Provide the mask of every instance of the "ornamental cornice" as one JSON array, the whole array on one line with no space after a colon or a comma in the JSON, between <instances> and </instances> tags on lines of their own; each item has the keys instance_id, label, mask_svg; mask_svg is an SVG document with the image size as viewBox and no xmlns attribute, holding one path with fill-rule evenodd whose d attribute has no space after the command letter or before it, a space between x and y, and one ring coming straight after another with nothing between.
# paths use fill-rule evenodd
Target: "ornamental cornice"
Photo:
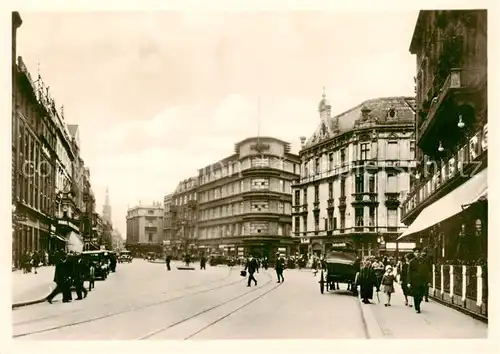
<instances>
[{"instance_id":1,"label":"ornamental cornice","mask_svg":"<svg viewBox=\"0 0 500 354\"><path fill-rule=\"evenodd\" d=\"M409 124L393 125L384 125L365 127L357 129L353 129L342 134L309 147L300 151L299 154L301 161L310 159L323 153L338 149L346 145L352 144L356 144L360 139L376 141L379 139L385 139L386 137L380 135L388 132L399 133L395 135L401 138L409 138L407 137L401 136L401 134L414 133L414 123L407 123Z\"/></svg>"}]
</instances>

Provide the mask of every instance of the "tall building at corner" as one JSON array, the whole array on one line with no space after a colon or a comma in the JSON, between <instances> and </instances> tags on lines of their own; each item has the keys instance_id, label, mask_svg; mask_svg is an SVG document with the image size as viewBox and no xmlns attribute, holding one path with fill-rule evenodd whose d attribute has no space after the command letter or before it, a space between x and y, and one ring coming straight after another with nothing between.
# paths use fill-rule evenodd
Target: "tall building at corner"
<instances>
[{"instance_id":1,"label":"tall building at corner","mask_svg":"<svg viewBox=\"0 0 500 354\"><path fill-rule=\"evenodd\" d=\"M341 244L350 244L358 250L360 256L370 256L381 252L398 254L401 250L395 240L406 228L400 221L400 204L411 187L410 175L415 166L414 107L414 99L410 97L387 97L368 100L336 116L331 115L331 108L324 94L318 108L320 119L316 132L305 141L299 154L302 162L299 180L293 185L293 229L299 252L320 255Z\"/></svg>"},{"instance_id":2,"label":"tall building at corner","mask_svg":"<svg viewBox=\"0 0 500 354\"><path fill-rule=\"evenodd\" d=\"M103 211L102 216L103 214L103 220L109 223L109 224L113 224L112 223L111 219L112 221L111 208L109 194L109 190L107 187L106 190L105 202L103 206Z\"/></svg>"},{"instance_id":3,"label":"tall building at corner","mask_svg":"<svg viewBox=\"0 0 500 354\"><path fill-rule=\"evenodd\" d=\"M199 170L197 194L198 206L198 247L207 249L207 253L219 251L230 256L245 256L249 254L272 259L276 251L289 255L292 245L291 229L292 221L291 214L292 204L291 183L299 177L299 157L290 152L290 143L270 137L252 137L244 140L236 144L234 154ZM174 199L174 205L181 201Z\"/></svg>"}]
</instances>

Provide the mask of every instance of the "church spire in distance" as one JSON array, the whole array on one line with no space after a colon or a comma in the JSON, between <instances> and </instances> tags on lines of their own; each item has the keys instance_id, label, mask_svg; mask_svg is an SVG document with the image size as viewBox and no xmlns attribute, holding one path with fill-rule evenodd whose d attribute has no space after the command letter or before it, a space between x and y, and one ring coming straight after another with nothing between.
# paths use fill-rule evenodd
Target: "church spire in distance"
<instances>
[{"instance_id":1,"label":"church spire in distance","mask_svg":"<svg viewBox=\"0 0 500 354\"><path fill-rule=\"evenodd\" d=\"M109 188L107 185L106 189L105 202L103 206L103 219L109 223L112 224L111 217L111 208L109 194Z\"/></svg>"}]
</instances>

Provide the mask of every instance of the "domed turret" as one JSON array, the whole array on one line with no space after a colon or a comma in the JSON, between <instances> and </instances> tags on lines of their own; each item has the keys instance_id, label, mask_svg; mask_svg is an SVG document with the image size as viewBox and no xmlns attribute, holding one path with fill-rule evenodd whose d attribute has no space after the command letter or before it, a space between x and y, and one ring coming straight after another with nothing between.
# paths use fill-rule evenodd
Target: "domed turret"
<instances>
[{"instance_id":1,"label":"domed turret","mask_svg":"<svg viewBox=\"0 0 500 354\"><path fill-rule=\"evenodd\" d=\"M323 87L322 99L321 100L318 107L319 112L322 112L326 110L329 110L331 107L327 99L326 100L325 87Z\"/></svg>"}]
</instances>

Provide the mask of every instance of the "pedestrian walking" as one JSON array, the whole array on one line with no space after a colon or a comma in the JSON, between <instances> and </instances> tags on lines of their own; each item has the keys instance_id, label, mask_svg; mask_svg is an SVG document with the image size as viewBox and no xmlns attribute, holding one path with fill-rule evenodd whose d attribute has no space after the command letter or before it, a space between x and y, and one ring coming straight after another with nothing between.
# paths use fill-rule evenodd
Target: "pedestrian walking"
<instances>
[{"instance_id":1,"label":"pedestrian walking","mask_svg":"<svg viewBox=\"0 0 500 354\"><path fill-rule=\"evenodd\" d=\"M248 281L247 286L249 287L251 286L251 282L254 281L256 287L257 285L257 281L254 276L254 272L258 272L258 264L256 259L251 255L248 260L245 267L245 271L248 271Z\"/></svg>"},{"instance_id":2,"label":"pedestrian walking","mask_svg":"<svg viewBox=\"0 0 500 354\"><path fill-rule=\"evenodd\" d=\"M376 291L379 292L380 290L381 281L385 271L385 267L383 262L378 258L377 257L373 263L372 262L372 267L374 271L376 278L376 282L375 287L376 285Z\"/></svg>"},{"instance_id":3,"label":"pedestrian walking","mask_svg":"<svg viewBox=\"0 0 500 354\"><path fill-rule=\"evenodd\" d=\"M201 255L200 260L200 269L206 270L206 259L204 255Z\"/></svg>"},{"instance_id":4,"label":"pedestrian walking","mask_svg":"<svg viewBox=\"0 0 500 354\"><path fill-rule=\"evenodd\" d=\"M77 300L82 300L82 299L87 297L88 292L87 291L84 287L84 281L86 272L86 268L84 263L83 263L81 255L77 256L76 261L74 265L73 274L74 283L77 296ZM83 298L82 295L82 291L83 293Z\"/></svg>"},{"instance_id":5,"label":"pedestrian walking","mask_svg":"<svg viewBox=\"0 0 500 354\"><path fill-rule=\"evenodd\" d=\"M34 273L37 274L37 269L39 266L40 262L40 258L38 252L36 252L36 251L32 253L31 260L32 266L34 270Z\"/></svg>"},{"instance_id":6,"label":"pedestrian walking","mask_svg":"<svg viewBox=\"0 0 500 354\"><path fill-rule=\"evenodd\" d=\"M284 273L285 263L285 259L279 254L281 253L277 253L276 256L276 267L277 279L277 283L284 282L283 271Z\"/></svg>"},{"instance_id":7,"label":"pedestrian walking","mask_svg":"<svg viewBox=\"0 0 500 354\"><path fill-rule=\"evenodd\" d=\"M410 291L408 287L408 263L409 259L413 258L412 254L409 254L405 255L400 263L398 272L400 277L399 281L400 281L401 286L405 300L405 306L413 307L412 306L412 304L408 302L408 297L411 296Z\"/></svg>"},{"instance_id":8,"label":"pedestrian walking","mask_svg":"<svg viewBox=\"0 0 500 354\"><path fill-rule=\"evenodd\" d=\"M375 285L377 281L374 271L372 267L371 262L366 261L362 264L356 284L360 286L360 296L364 304L369 304L373 297L373 290Z\"/></svg>"},{"instance_id":9,"label":"pedestrian walking","mask_svg":"<svg viewBox=\"0 0 500 354\"><path fill-rule=\"evenodd\" d=\"M429 302L429 294L430 282L432 274L432 262L429 256L426 248L424 248L421 253L421 259L422 273L424 274L425 278L424 298L425 302Z\"/></svg>"},{"instance_id":10,"label":"pedestrian walking","mask_svg":"<svg viewBox=\"0 0 500 354\"><path fill-rule=\"evenodd\" d=\"M382 286L382 289L386 296L387 300L385 304L386 307L391 305L391 296L395 291L394 286L395 276L392 271L393 271L392 266L388 265L387 264L385 273L382 278L381 282Z\"/></svg>"},{"instance_id":11,"label":"pedestrian walking","mask_svg":"<svg viewBox=\"0 0 500 354\"><path fill-rule=\"evenodd\" d=\"M417 247L413 249L414 258L410 260L408 267L408 276L407 280L409 288L413 297L415 310L417 314L421 312L421 303L424 296L427 282L427 276L425 273L425 267L422 260L420 256L420 249Z\"/></svg>"},{"instance_id":12,"label":"pedestrian walking","mask_svg":"<svg viewBox=\"0 0 500 354\"><path fill-rule=\"evenodd\" d=\"M171 264L171 255L167 253L166 256L165 260L166 264L166 268L168 272L169 271L171 270L170 262Z\"/></svg>"},{"instance_id":13,"label":"pedestrian walking","mask_svg":"<svg viewBox=\"0 0 500 354\"><path fill-rule=\"evenodd\" d=\"M94 261L89 261L88 264L88 270L89 286L88 291L90 292L94 287L95 289L95 266L96 266Z\"/></svg>"},{"instance_id":14,"label":"pedestrian walking","mask_svg":"<svg viewBox=\"0 0 500 354\"><path fill-rule=\"evenodd\" d=\"M54 282L56 283L56 287L47 298L48 303L52 303L53 298L61 292L63 296L63 302L66 303L72 301L71 294L71 275L72 271L70 262L68 261L67 257L64 253L62 256L61 254L60 263L56 264L54 278Z\"/></svg>"}]
</instances>

